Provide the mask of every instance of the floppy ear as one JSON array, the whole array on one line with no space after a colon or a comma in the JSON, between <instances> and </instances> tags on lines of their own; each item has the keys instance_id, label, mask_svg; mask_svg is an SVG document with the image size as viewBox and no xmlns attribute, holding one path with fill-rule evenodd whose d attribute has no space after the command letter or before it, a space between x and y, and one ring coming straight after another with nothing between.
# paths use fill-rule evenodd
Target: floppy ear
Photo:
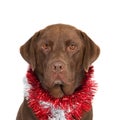
<instances>
[{"instance_id":1,"label":"floppy ear","mask_svg":"<svg viewBox=\"0 0 120 120\"><path fill-rule=\"evenodd\" d=\"M86 72L87 72L90 66L98 57L100 53L100 49L99 48L87 35L87 34L81 31L80 34L81 34L81 38L83 41L85 47L84 51L83 60L83 67Z\"/></svg>"},{"instance_id":2,"label":"floppy ear","mask_svg":"<svg viewBox=\"0 0 120 120\"><path fill-rule=\"evenodd\" d=\"M36 39L37 40L38 39L40 32L38 32L34 34L25 44L20 47L20 51L21 55L30 65L30 67L32 68L33 72L36 66L35 50Z\"/></svg>"}]
</instances>

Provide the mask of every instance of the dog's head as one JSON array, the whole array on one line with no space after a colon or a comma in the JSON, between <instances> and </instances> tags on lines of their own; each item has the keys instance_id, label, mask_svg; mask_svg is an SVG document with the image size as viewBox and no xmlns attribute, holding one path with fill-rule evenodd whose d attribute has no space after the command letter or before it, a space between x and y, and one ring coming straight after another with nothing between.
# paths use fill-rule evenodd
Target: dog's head
<instances>
[{"instance_id":1,"label":"dog's head","mask_svg":"<svg viewBox=\"0 0 120 120\"><path fill-rule=\"evenodd\" d=\"M48 90L49 93L54 97L59 98L57 97L62 97L65 95L71 95L82 83L82 81L84 77L84 71L88 71L89 68L92 63L96 60L99 55L100 50L98 46L83 32L79 30L72 26L68 25L60 24L55 24L57 25L52 25L45 28L45 29L41 30L33 35L22 47L21 45L20 51L23 58L28 62L40 81L44 89Z\"/></svg>"}]
</instances>

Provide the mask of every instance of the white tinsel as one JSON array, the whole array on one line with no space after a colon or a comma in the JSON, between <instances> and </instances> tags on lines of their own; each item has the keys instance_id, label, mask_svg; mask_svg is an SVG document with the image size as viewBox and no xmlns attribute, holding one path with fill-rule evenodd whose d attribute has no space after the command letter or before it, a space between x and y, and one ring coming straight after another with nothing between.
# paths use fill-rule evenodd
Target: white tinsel
<instances>
[{"instance_id":1,"label":"white tinsel","mask_svg":"<svg viewBox=\"0 0 120 120\"><path fill-rule=\"evenodd\" d=\"M32 87L28 82L26 76L23 81L24 83L24 96L26 99L27 100L28 100L29 94L29 92L28 92Z\"/></svg>"},{"instance_id":2,"label":"white tinsel","mask_svg":"<svg viewBox=\"0 0 120 120\"><path fill-rule=\"evenodd\" d=\"M48 120L66 120L64 110L63 110L59 108L55 108L52 104L48 102L41 101L39 102L42 106L43 105L44 108L50 108L51 112L51 116L49 116Z\"/></svg>"}]
</instances>

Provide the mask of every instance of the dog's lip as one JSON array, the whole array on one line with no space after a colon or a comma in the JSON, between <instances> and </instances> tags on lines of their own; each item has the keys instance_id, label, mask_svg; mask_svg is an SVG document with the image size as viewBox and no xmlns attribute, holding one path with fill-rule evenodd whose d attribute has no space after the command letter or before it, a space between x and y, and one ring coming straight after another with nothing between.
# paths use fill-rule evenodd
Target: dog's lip
<instances>
[{"instance_id":1,"label":"dog's lip","mask_svg":"<svg viewBox=\"0 0 120 120\"><path fill-rule=\"evenodd\" d=\"M46 89L50 94L52 96L55 98L62 98L64 96L68 96L74 93L74 90L72 89L67 90L66 88L69 88L69 85L67 84L61 83L61 80L56 80L56 83L54 85L50 85L46 84L44 87L45 89L46 87ZM55 90L60 89L60 92L56 94L55 95L52 91L55 89L57 89Z\"/></svg>"},{"instance_id":2,"label":"dog's lip","mask_svg":"<svg viewBox=\"0 0 120 120\"><path fill-rule=\"evenodd\" d=\"M72 89L66 90L68 89L65 89L70 87L72 83L67 82L69 83L66 82L65 84L61 79L56 79L54 83L53 87L60 87L61 91L62 91L63 95L69 95L73 94L74 90ZM72 82L73 82L73 81L72 80Z\"/></svg>"},{"instance_id":3,"label":"dog's lip","mask_svg":"<svg viewBox=\"0 0 120 120\"><path fill-rule=\"evenodd\" d=\"M74 92L74 90L65 91L67 90L65 90L65 86L63 85L57 85L54 87L60 87L62 94L62 96L57 97L59 98L60 97L72 95ZM53 94L53 96L54 96L54 95Z\"/></svg>"},{"instance_id":4,"label":"dog's lip","mask_svg":"<svg viewBox=\"0 0 120 120\"><path fill-rule=\"evenodd\" d=\"M43 83L46 87L47 88L51 88L57 85L64 86L68 86L74 83L74 80L71 80L64 77L60 75L57 75L52 78L50 79L52 80L47 80L43 81ZM50 83L50 81L51 81L51 82Z\"/></svg>"},{"instance_id":5,"label":"dog's lip","mask_svg":"<svg viewBox=\"0 0 120 120\"><path fill-rule=\"evenodd\" d=\"M74 93L74 89L66 90L66 87L65 89L66 86L62 86L61 88L65 96L66 95L70 95ZM69 86L67 86L67 87L68 87Z\"/></svg>"},{"instance_id":6,"label":"dog's lip","mask_svg":"<svg viewBox=\"0 0 120 120\"><path fill-rule=\"evenodd\" d=\"M54 81L54 85L63 85L63 83L61 79L57 79Z\"/></svg>"}]
</instances>

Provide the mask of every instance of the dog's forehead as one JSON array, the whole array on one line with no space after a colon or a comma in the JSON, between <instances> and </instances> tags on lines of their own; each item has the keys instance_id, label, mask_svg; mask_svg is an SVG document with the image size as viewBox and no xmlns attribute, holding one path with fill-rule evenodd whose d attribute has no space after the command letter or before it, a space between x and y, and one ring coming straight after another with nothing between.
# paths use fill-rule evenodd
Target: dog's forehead
<instances>
[{"instance_id":1,"label":"dog's forehead","mask_svg":"<svg viewBox=\"0 0 120 120\"><path fill-rule=\"evenodd\" d=\"M57 24L58 25L53 25L46 27L43 31L43 33L41 37L45 39L57 40L60 39L66 40L69 39L78 39L79 37L78 32L77 34L77 29L74 27L69 25Z\"/></svg>"}]
</instances>

